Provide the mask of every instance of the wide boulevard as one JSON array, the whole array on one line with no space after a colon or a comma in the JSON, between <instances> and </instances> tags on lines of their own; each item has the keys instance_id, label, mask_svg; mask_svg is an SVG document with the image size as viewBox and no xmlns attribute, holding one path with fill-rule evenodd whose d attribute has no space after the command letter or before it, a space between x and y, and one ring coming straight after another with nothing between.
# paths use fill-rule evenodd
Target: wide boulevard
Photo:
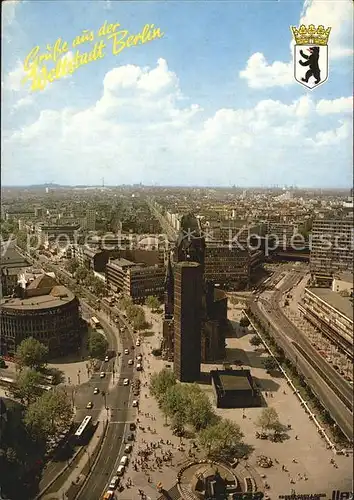
<instances>
[{"instance_id":1,"label":"wide boulevard","mask_svg":"<svg viewBox=\"0 0 354 500\"><path fill-rule=\"evenodd\" d=\"M278 344L295 364L306 379L307 383L317 395L322 403L328 410L337 424L349 440L353 440L352 388L314 348L306 337L285 315L281 309L279 302L282 296L290 290L300 278L290 271L277 290L273 292L265 291L260 295L258 300L253 301L250 305L251 311L266 324L271 325L273 333Z\"/></svg>"}]
</instances>

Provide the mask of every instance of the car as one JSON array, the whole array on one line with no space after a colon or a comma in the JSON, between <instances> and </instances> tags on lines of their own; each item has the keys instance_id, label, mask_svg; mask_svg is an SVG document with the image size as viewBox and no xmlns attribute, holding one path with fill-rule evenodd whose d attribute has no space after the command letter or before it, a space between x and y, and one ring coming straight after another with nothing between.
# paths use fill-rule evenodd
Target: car
<instances>
[{"instance_id":1,"label":"car","mask_svg":"<svg viewBox=\"0 0 354 500\"><path fill-rule=\"evenodd\" d=\"M129 441L134 441L134 434L132 433L128 433L126 437L126 440Z\"/></svg>"},{"instance_id":2,"label":"car","mask_svg":"<svg viewBox=\"0 0 354 500\"><path fill-rule=\"evenodd\" d=\"M129 384L129 379L125 378L123 382L124 387L125 386L128 386Z\"/></svg>"},{"instance_id":3,"label":"car","mask_svg":"<svg viewBox=\"0 0 354 500\"><path fill-rule=\"evenodd\" d=\"M142 355L141 354L137 356L137 361L142 361Z\"/></svg>"},{"instance_id":4,"label":"car","mask_svg":"<svg viewBox=\"0 0 354 500\"><path fill-rule=\"evenodd\" d=\"M105 372L101 372L100 374L100 378L105 378Z\"/></svg>"},{"instance_id":5,"label":"car","mask_svg":"<svg viewBox=\"0 0 354 500\"><path fill-rule=\"evenodd\" d=\"M109 491L106 492L103 497L103 500L113 500L114 498L114 491L109 490Z\"/></svg>"},{"instance_id":6,"label":"car","mask_svg":"<svg viewBox=\"0 0 354 500\"><path fill-rule=\"evenodd\" d=\"M131 422L129 426L129 429L132 431L136 430L136 424L133 422Z\"/></svg>"},{"instance_id":7,"label":"car","mask_svg":"<svg viewBox=\"0 0 354 500\"><path fill-rule=\"evenodd\" d=\"M127 349L124 349L124 354L127 355L129 354L129 349L125 348Z\"/></svg>"},{"instance_id":8,"label":"car","mask_svg":"<svg viewBox=\"0 0 354 500\"><path fill-rule=\"evenodd\" d=\"M138 407L138 401L137 400L133 400L132 405L134 407Z\"/></svg>"},{"instance_id":9,"label":"car","mask_svg":"<svg viewBox=\"0 0 354 500\"><path fill-rule=\"evenodd\" d=\"M127 453L131 453L132 449L132 445L131 444L127 444L125 447L124 452Z\"/></svg>"},{"instance_id":10,"label":"car","mask_svg":"<svg viewBox=\"0 0 354 500\"><path fill-rule=\"evenodd\" d=\"M109 357L107 354L105 357L105 362L108 362L109 361Z\"/></svg>"},{"instance_id":11,"label":"car","mask_svg":"<svg viewBox=\"0 0 354 500\"><path fill-rule=\"evenodd\" d=\"M86 408L88 409L92 409L93 408L93 404L91 401L87 403Z\"/></svg>"},{"instance_id":12,"label":"car","mask_svg":"<svg viewBox=\"0 0 354 500\"><path fill-rule=\"evenodd\" d=\"M133 363L134 363L132 359L129 359L128 364L129 365L133 365Z\"/></svg>"},{"instance_id":13,"label":"car","mask_svg":"<svg viewBox=\"0 0 354 500\"><path fill-rule=\"evenodd\" d=\"M139 347L140 346L140 342L139 338L136 342L136 346Z\"/></svg>"},{"instance_id":14,"label":"car","mask_svg":"<svg viewBox=\"0 0 354 500\"><path fill-rule=\"evenodd\" d=\"M116 476L113 476L109 485L109 489L112 490L116 489L119 484L120 480L118 476L114 475Z\"/></svg>"},{"instance_id":15,"label":"car","mask_svg":"<svg viewBox=\"0 0 354 500\"><path fill-rule=\"evenodd\" d=\"M117 476L123 476L125 470L125 466L121 464L121 465L118 466L116 473Z\"/></svg>"},{"instance_id":16,"label":"car","mask_svg":"<svg viewBox=\"0 0 354 500\"><path fill-rule=\"evenodd\" d=\"M127 465L129 461L129 460L128 456L124 455L124 457L123 455L120 461L120 465L127 466Z\"/></svg>"},{"instance_id":17,"label":"car","mask_svg":"<svg viewBox=\"0 0 354 500\"><path fill-rule=\"evenodd\" d=\"M138 371L142 371L142 367L141 363L138 363L136 366L136 370Z\"/></svg>"},{"instance_id":18,"label":"car","mask_svg":"<svg viewBox=\"0 0 354 500\"><path fill-rule=\"evenodd\" d=\"M99 392L99 388L95 387L94 390L94 394L96 394L94 395L99 394L100 390Z\"/></svg>"}]
</instances>

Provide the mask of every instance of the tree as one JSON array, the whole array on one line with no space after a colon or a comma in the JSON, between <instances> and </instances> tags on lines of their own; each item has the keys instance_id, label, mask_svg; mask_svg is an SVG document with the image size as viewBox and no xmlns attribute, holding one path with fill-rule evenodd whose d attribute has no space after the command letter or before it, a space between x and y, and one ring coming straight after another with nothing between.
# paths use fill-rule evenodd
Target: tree
<instances>
[{"instance_id":1,"label":"tree","mask_svg":"<svg viewBox=\"0 0 354 500\"><path fill-rule=\"evenodd\" d=\"M103 358L108 348L108 343L105 337L100 333L96 331L91 331L89 336L88 343L88 348L90 355L94 358L99 358L97 359Z\"/></svg>"},{"instance_id":2,"label":"tree","mask_svg":"<svg viewBox=\"0 0 354 500\"><path fill-rule=\"evenodd\" d=\"M76 271L75 274L76 279L80 282L83 282L88 277L89 273L88 269L87 268L83 266L79 266Z\"/></svg>"},{"instance_id":3,"label":"tree","mask_svg":"<svg viewBox=\"0 0 354 500\"><path fill-rule=\"evenodd\" d=\"M124 310L127 311L128 308L133 305L133 301L132 301L131 297L127 296L123 296L120 300L119 303L120 307Z\"/></svg>"},{"instance_id":4,"label":"tree","mask_svg":"<svg viewBox=\"0 0 354 500\"><path fill-rule=\"evenodd\" d=\"M261 427L262 431L269 430L271 430L276 431L280 429L281 425L279 421L279 419L277 411L272 407L267 407L269 408L264 408L261 413L256 422L257 426Z\"/></svg>"},{"instance_id":5,"label":"tree","mask_svg":"<svg viewBox=\"0 0 354 500\"><path fill-rule=\"evenodd\" d=\"M201 445L205 450L208 456L218 457L219 456L226 455L233 452L241 443L243 435L239 426L235 423L227 419L221 419L213 425L208 426L200 431L198 435L198 439Z\"/></svg>"},{"instance_id":6,"label":"tree","mask_svg":"<svg viewBox=\"0 0 354 500\"><path fill-rule=\"evenodd\" d=\"M251 345L256 347L262 344L262 340L261 339L258 335L254 335L254 337L253 335L249 341Z\"/></svg>"},{"instance_id":7,"label":"tree","mask_svg":"<svg viewBox=\"0 0 354 500\"><path fill-rule=\"evenodd\" d=\"M72 274L75 274L78 269L80 266L79 262L75 259L70 259L66 264L65 266L67 271Z\"/></svg>"},{"instance_id":8,"label":"tree","mask_svg":"<svg viewBox=\"0 0 354 500\"><path fill-rule=\"evenodd\" d=\"M159 372L152 374L150 381L150 391L153 396L160 402L165 395L168 389L172 386L176 384L176 380L175 376L173 372L167 369L164 369Z\"/></svg>"},{"instance_id":9,"label":"tree","mask_svg":"<svg viewBox=\"0 0 354 500\"><path fill-rule=\"evenodd\" d=\"M41 383L42 379L41 375L36 371L31 369L29 370L23 370L18 374L16 378L15 385L8 390L15 398L20 400L22 404L26 404L27 405L36 400L40 395L43 391L38 387Z\"/></svg>"},{"instance_id":10,"label":"tree","mask_svg":"<svg viewBox=\"0 0 354 500\"><path fill-rule=\"evenodd\" d=\"M150 308L152 312L156 312L159 308L160 306L160 302L157 297L153 296L148 296L145 301L146 305Z\"/></svg>"},{"instance_id":11,"label":"tree","mask_svg":"<svg viewBox=\"0 0 354 500\"><path fill-rule=\"evenodd\" d=\"M92 281L91 285L96 296L101 296L101 297L105 295L106 289L105 285L103 281L95 277L94 277Z\"/></svg>"},{"instance_id":12,"label":"tree","mask_svg":"<svg viewBox=\"0 0 354 500\"><path fill-rule=\"evenodd\" d=\"M144 328L146 324L145 313L142 307L132 304L134 305L129 305L126 310L127 316L129 321L133 324L133 328L139 330L143 329Z\"/></svg>"},{"instance_id":13,"label":"tree","mask_svg":"<svg viewBox=\"0 0 354 500\"><path fill-rule=\"evenodd\" d=\"M65 391L56 389L45 393L28 407L25 417L25 424L32 434L34 436L41 436L47 438L56 435L57 433L67 429L71 422L73 415L73 410L70 399Z\"/></svg>"},{"instance_id":14,"label":"tree","mask_svg":"<svg viewBox=\"0 0 354 500\"><path fill-rule=\"evenodd\" d=\"M45 365L48 354L48 348L43 344L37 340L32 337L29 337L21 342L16 351L15 358L17 363L21 366L27 366L33 369L39 370Z\"/></svg>"},{"instance_id":15,"label":"tree","mask_svg":"<svg viewBox=\"0 0 354 500\"><path fill-rule=\"evenodd\" d=\"M209 424L215 423L216 417L211 404L210 400L206 394L201 389L197 384L191 384L193 385L186 386L187 390L187 419L188 423L192 425L196 431L206 428Z\"/></svg>"},{"instance_id":16,"label":"tree","mask_svg":"<svg viewBox=\"0 0 354 500\"><path fill-rule=\"evenodd\" d=\"M277 361L272 357L268 357L263 360L263 365L267 372L269 371L276 370L278 367Z\"/></svg>"},{"instance_id":17,"label":"tree","mask_svg":"<svg viewBox=\"0 0 354 500\"><path fill-rule=\"evenodd\" d=\"M247 328L250 324L250 322L248 318L246 317L242 317L239 323L241 327L243 327Z\"/></svg>"},{"instance_id":18,"label":"tree","mask_svg":"<svg viewBox=\"0 0 354 500\"><path fill-rule=\"evenodd\" d=\"M173 427L179 430L184 430L184 426L187 422L187 412L188 400L187 393L184 386L180 384L173 384L167 388L166 392L159 398L161 405L162 410L166 417L170 417L172 419L172 423ZM172 383L172 377L171 380Z\"/></svg>"}]
</instances>

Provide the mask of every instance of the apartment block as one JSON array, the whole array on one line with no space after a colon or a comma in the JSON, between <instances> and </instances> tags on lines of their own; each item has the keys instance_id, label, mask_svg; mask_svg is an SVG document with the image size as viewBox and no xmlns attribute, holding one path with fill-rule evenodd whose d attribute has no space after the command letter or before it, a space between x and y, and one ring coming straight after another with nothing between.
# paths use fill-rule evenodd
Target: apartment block
<instances>
[{"instance_id":1,"label":"apartment block","mask_svg":"<svg viewBox=\"0 0 354 500\"><path fill-rule=\"evenodd\" d=\"M338 293L326 288L306 288L302 302L299 305L299 309L305 318L309 321L342 350L351 357L353 357L353 304L349 297L344 297Z\"/></svg>"},{"instance_id":2,"label":"apartment block","mask_svg":"<svg viewBox=\"0 0 354 500\"><path fill-rule=\"evenodd\" d=\"M353 266L353 250L354 246L353 235L353 218L348 219L333 219L314 220L312 228L312 235L310 257L310 268L312 276L319 282L331 282L334 275L344 271L351 271Z\"/></svg>"}]
</instances>

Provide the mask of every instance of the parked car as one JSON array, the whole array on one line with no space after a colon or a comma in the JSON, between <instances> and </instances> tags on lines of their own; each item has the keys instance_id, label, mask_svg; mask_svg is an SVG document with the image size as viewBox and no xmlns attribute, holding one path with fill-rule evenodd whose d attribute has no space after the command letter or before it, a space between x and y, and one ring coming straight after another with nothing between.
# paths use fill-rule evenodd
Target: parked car
<instances>
[{"instance_id":1,"label":"parked car","mask_svg":"<svg viewBox=\"0 0 354 500\"><path fill-rule=\"evenodd\" d=\"M125 470L125 466L123 465L119 465L117 469L116 474L118 476L123 476Z\"/></svg>"},{"instance_id":2,"label":"parked car","mask_svg":"<svg viewBox=\"0 0 354 500\"><path fill-rule=\"evenodd\" d=\"M86 408L88 409L92 409L93 408L93 404L91 401L87 403Z\"/></svg>"},{"instance_id":3,"label":"parked car","mask_svg":"<svg viewBox=\"0 0 354 500\"><path fill-rule=\"evenodd\" d=\"M97 388L94 388L94 393L95 395L99 394L100 390L99 392L99 388L95 387Z\"/></svg>"},{"instance_id":4,"label":"parked car","mask_svg":"<svg viewBox=\"0 0 354 500\"><path fill-rule=\"evenodd\" d=\"M131 453L132 449L132 445L131 444L127 444L125 447L124 452L127 453Z\"/></svg>"},{"instance_id":5,"label":"parked car","mask_svg":"<svg viewBox=\"0 0 354 500\"><path fill-rule=\"evenodd\" d=\"M105 378L105 372L101 372L100 374L100 378Z\"/></svg>"},{"instance_id":6,"label":"parked car","mask_svg":"<svg viewBox=\"0 0 354 500\"><path fill-rule=\"evenodd\" d=\"M114 475L116 476L113 476L109 485L109 489L112 490L116 489L119 484L120 480L118 476Z\"/></svg>"}]
</instances>

